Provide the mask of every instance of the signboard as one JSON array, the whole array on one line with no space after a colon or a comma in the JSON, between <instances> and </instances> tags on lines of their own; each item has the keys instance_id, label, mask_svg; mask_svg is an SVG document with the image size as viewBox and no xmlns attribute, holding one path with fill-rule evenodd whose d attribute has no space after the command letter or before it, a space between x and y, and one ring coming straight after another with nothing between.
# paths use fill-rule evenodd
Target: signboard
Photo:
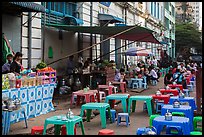
<instances>
[{"instance_id":1,"label":"signboard","mask_svg":"<svg viewBox=\"0 0 204 137\"><path fill-rule=\"evenodd\" d=\"M112 2L98 2L101 4L107 7L109 7L111 3Z\"/></svg>"}]
</instances>

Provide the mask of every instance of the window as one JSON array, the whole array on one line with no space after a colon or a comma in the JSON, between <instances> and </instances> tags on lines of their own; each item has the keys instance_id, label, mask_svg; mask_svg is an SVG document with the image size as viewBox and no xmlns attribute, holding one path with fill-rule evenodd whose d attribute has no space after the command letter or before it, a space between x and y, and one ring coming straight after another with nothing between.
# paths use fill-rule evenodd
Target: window
<instances>
[{"instance_id":1,"label":"window","mask_svg":"<svg viewBox=\"0 0 204 137\"><path fill-rule=\"evenodd\" d=\"M156 17L156 2L154 2L154 17Z\"/></svg>"},{"instance_id":2,"label":"window","mask_svg":"<svg viewBox=\"0 0 204 137\"><path fill-rule=\"evenodd\" d=\"M153 2L151 2L151 13L153 16Z\"/></svg>"}]
</instances>

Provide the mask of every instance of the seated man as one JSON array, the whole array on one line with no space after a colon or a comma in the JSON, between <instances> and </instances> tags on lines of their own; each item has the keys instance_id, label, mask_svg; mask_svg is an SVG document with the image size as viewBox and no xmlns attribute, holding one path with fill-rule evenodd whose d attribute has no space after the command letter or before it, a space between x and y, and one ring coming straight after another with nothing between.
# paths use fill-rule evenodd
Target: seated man
<instances>
[{"instance_id":1,"label":"seated man","mask_svg":"<svg viewBox=\"0 0 204 137\"><path fill-rule=\"evenodd\" d=\"M5 63L2 67L2 74L5 74L10 72L10 66L12 62L13 56L12 54L8 54L7 57L7 63Z\"/></svg>"}]
</instances>

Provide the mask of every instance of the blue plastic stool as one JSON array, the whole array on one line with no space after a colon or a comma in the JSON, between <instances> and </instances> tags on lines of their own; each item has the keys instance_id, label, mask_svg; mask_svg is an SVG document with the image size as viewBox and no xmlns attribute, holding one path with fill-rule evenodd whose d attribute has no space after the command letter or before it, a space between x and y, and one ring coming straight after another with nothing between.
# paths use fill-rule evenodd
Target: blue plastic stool
<instances>
[{"instance_id":1,"label":"blue plastic stool","mask_svg":"<svg viewBox=\"0 0 204 137\"><path fill-rule=\"evenodd\" d=\"M155 86L157 85L157 80L152 80L152 85Z\"/></svg>"},{"instance_id":2,"label":"blue plastic stool","mask_svg":"<svg viewBox=\"0 0 204 137\"><path fill-rule=\"evenodd\" d=\"M119 126L121 122L124 122L120 120L122 119L120 118L125 117L126 121L125 120L126 124L127 128L128 127L130 123L130 121L129 114L127 113L118 113L117 124L117 126Z\"/></svg>"},{"instance_id":3,"label":"blue plastic stool","mask_svg":"<svg viewBox=\"0 0 204 137\"><path fill-rule=\"evenodd\" d=\"M164 102L162 101L157 101L156 104L156 113L160 113L161 111L161 109L164 104Z\"/></svg>"},{"instance_id":4,"label":"blue plastic stool","mask_svg":"<svg viewBox=\"0 0 204 137\"><path fill-rule=\"evenodd\" d=\"M142 128L138 128L136 132L136 135L143 135L141 134L145 133L146 129L146 127L140 127Z\"/></svg>"},{"instance_id":5,"label":"blue plastic stool","mask_svg":"<svg viewBox=\"0 0 204 137\"><path fill-rule=\"evenodd\" d=\"M190 81L190 85L193 85L194 88L196 86L195 81Z\"/></svg>"},{"instance_id":6,"label":"blue plastic stool","mask_svg":"<svg viewBox=\"0 0 204 137\"><path fill-rule=\"evenodd\" d=\"M190 93L189 89L183 89L183 91L187 97L190 97L190 94L189 91Z\"/></svg>"},{"instance_id":7,"label":"blue plastic stool","mask_svg":"<svg viewBox=\"0 0 204 137\"><path fill-rule=\"evenodd\" d=\"M132 88L134 89L139 87L139 84L137 83L132 83Z\"/></svg>"},{"instance_id":8,"label":"blue plastic stool","mask_svg":"<svg viewBox=\"0 0 204 137\"><path fill-rule=\"evenodd\" d=\"M144 89L147 89L147 83L146 76L143 76L144 83L143 81L142 86Z\"/></svg>"},{"instance_id":9,"label":"blue plastic stool","mask_svg":"<svg viewBox=\"0 0 204 137\"><path fill-rule=\"evenodd\" d=\"M183 135L182 128L179 126L171 126L167 125L166 128L166 134L173 135ZM178 131L176 132L172 132L172 129L176 129Z\"/></svg>"},{"instance_id":10,"label":"blue plastic stool","mask_svg":"<svg viewBox=\"0 0 204 137\"><path fill-rule=\"evenodd\" d=\"M191 85L187 85L187 89L188 88L190 92L193 92L193 85L189 84Z\"/></svg>"},{"instance_id":11,"label":"blue plastic stool","mask_svg":"<svg viewBox=\"0 0 204 137\"><path fill-rule=\"evenodd\" d=\"M116 114L116 110L112 109L109 111L111 112L112 122L114 123L116 120L116 116L117 118ZM108 114L108 110L106 110L106 118L109 118Z\"/></svg>"},{"instance_id":12,"label":"blue plastic stool","mask_svg":"<svg viewBox=\"0 0 204 137\"><path fill-rule=\"evenodd\" d=\"M147 107L146 102L145 100L143 106L143 111L147 111Z\"/></svg>"}]
</instances>

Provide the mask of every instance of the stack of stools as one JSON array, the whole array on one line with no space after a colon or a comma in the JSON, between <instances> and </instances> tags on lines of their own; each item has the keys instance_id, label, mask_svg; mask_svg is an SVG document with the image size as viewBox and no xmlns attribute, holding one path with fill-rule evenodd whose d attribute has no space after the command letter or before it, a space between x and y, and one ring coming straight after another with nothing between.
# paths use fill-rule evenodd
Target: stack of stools
<instances>
[{"instance_id":1,"label":"stack of stools","mask_svg":"<svg viewBox=\"0 0 204 137\"><path fill-rule=\"evenodd\" d=\"M127 128L128 127L130 123L129 113L118 113L117 124L117 126L119 126L121 122L124 122L120 120L122 119L120 118L125 117L126 122L125 120L126 124Z\"/></svg>"},{"instance_id":2,"label":"stack of stools","mask_svg":"<svg viewBox=\"0 0 204 137\"><path fill-rule=\"evenodd\" d=\"M190 135L202 135L202 127L200 128L198 128L197 122L201 121L202 123L202 117L200 116L195 116L193 119L193 125L194 131L192 131L191 130Z\"/></svg>"},{"instance_id":3,"label":"stack of stools","mask_svg":"<svg viewBox=\"0 0 204 137\"><path fill-rule=\"evenodd\" d=\"M31 135L42 135L43 133L44 127L42 126L36 126L32 127L31 131Z\"/></svg>"},{"instance_id":4,"label":"stack of stools","mask_svg":"<svg viewBox=\"0 0 204 137\"><path fill-rule=\"evenodd\" d=\"M112 109L109 111L111 112L112 122L113 124L115 122L117 117L116 114L116 110ZM108 111L107 109L106 112L106 118L109 118Z\"/></svg>"},{"instance_id":5,"label":"stack of stools","mask_svg":"<svg viewBox=\"0 0 204 137\"><path fill-rule=\"evenodd\" d=\"M197 131L202 131L202 127L200 128L198 128L198 124L196 123L201 122L202 122L202 117L200 116L196 116L193 118L193 122L194 130Z\"/></svg>"},{"instance_id":6,"label":"stack of stools","mask_svg":"<svg viewBox=\"0 0 204 137\"><path fill-rule=\"evenodd\" d=\"M99 130L98 135L114 135L114 130L108 129L101 129L103 130Z\"/></svg>"},{"instance_id":7,"label":"stack of stools","mask_svg":"<svg viewBox=\"0 0 204 137\"><path fill-rule=\"evenodd\" d=\"M67 135L66 130L66 126L64 124L61 128L61 135ZM76 126L75 124L74 131L74 135L76 135Z\"/></svg>"}]
</instances>

